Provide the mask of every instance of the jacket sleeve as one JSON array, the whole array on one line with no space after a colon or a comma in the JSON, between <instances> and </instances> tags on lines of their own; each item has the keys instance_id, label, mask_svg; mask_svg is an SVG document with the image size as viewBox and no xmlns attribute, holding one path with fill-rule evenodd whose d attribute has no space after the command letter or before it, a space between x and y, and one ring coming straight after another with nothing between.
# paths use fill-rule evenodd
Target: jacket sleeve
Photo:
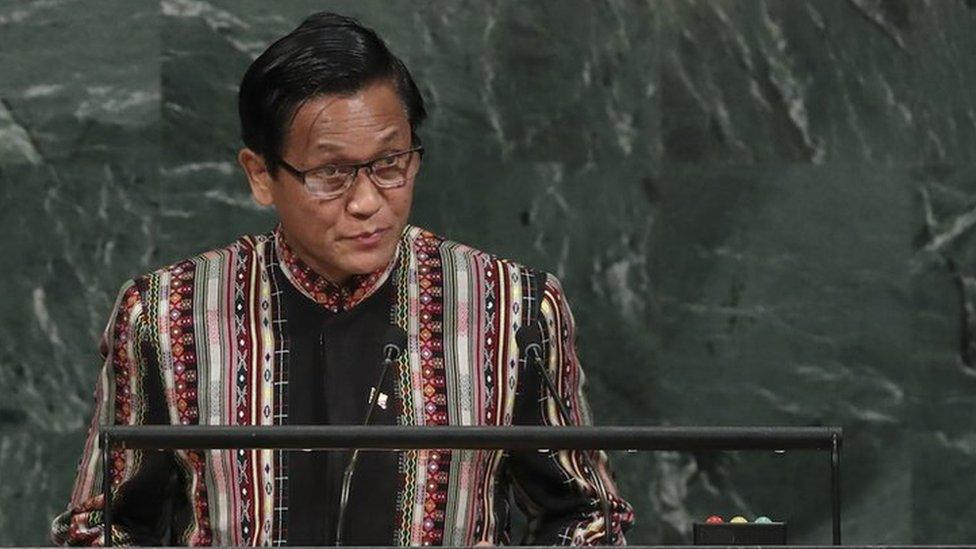
<instances>
[{"instance_id":1,"label":"jacket sleeve","mask_svg":"<svg viewBox=\"0 0 976 549\"><path fill-rule=\"evenodd\" d=\"M620 497L609 467L606 453L602 451L588 451L597 470L595 475L590 473L580 451L533 452L512 452L510 463L511 479L517 503L529 520L528 533L522 543L540 545L606 545L606 527L601 507L600 493L604 490L609 501L615 544L625 544L624 532L634 523L632 507ZM572 425L592 425L591 413L583 392L585 379L576 354L574 321L558 280L549 275L543 292L539 318L542 328L545 353L543 361L569 411ZM565 425L552 397L534 368L527 364L523 372L514 422L518 424L559 426Z\"/></svg>"},{"instance_id":2,"label":"jacket sleeve","mask_svg":"<svg viewBox=\"0 0 976 549\"><path fill-rule=\"evenodd\" d=\"M105 545L103 517L104 503L102 492L103 453L99 447L99 427L105 425L134 425L169 422L160 375L146 337L143 306L136 283L129 281L120 291L113 314L103 335L100 347L103 364L95 392L95 410L91 421L68 508L52 521L51 539L57 545ZM113 522L112 543L118 545L159 545L163 543L169 521L168 492L177 475L171 452L121 450L111 450L113 498Z\"/></svg>"}]
</instances>

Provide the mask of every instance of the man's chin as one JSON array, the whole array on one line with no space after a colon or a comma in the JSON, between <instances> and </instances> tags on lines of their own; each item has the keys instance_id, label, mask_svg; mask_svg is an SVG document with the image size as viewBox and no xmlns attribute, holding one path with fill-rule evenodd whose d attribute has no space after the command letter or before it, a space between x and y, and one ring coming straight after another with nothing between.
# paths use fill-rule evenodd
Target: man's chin
<instances>
[{"instance_id":1,"label":"man's chin","mask_svg":"<svg viewBox=\"0 0 976 549\"><path fill-rule=\"evenodd\" d=\"M386 267L392 259L393 255L391 252L390 254L372 254L368 257L356 258L352 261L348 262L346 271L358 275L366 275L382 269Z\"/></svg>"}]
</instances>

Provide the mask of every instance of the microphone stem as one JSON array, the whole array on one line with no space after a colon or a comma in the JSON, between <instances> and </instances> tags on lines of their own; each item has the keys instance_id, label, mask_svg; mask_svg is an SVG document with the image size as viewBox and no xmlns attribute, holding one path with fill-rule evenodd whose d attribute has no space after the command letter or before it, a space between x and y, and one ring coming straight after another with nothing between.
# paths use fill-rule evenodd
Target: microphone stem
<instances>
[{"instance_id":1,"label":"microphone stem","mask_svg":"<svg viewBox=\"0 0 976 549\"><path fill-rule=\"evenodd\" d=\"M598 475L595 465L588 452L584 450L580 450L584 463L589 470L600 500L602 514L604 518L605 538L609 546L614 542L609 501L604 485ZM539 373L557 406L559 413L565 424L571 424L570 414L567 407L560 397L554 382L542 363L537 346L530 346L527 354L531 355L531 361Z\"/></svg>"},{"instance_id":2,"label":"microphone stem","mask_svg":"<svg viewBox=\"0 0 976 549\"><path fill-rule=\"evenodd\" d=\"M343 539L346 511L356 464L358 460L360 449L355 448L344 471L340 495L339 514L337 520L335 546L343 546ZM371 423L377 401L387 373L395 360L389 353L383 362L383 367L376 385L374 386L363 425L367 425Z\"/></svg>"}]
</instances>

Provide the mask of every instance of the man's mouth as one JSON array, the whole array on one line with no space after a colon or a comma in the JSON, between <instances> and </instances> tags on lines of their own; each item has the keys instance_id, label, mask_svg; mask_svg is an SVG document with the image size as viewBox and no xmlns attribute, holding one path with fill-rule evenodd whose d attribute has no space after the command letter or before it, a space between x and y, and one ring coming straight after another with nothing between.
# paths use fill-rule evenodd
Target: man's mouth
<instances>
[{"instance_id":1,"label":"man's mouth","mask_svg":"<svg viewBox=\"0 0 976 549\"><path fill-rule=\"evenodd\" d=\"M365 244L366 245L378 243L379 241L388 229L386 228L380 228L378 229L370 230L355 234L347 238L361 244Z\"/></svg>"}]
</instances>

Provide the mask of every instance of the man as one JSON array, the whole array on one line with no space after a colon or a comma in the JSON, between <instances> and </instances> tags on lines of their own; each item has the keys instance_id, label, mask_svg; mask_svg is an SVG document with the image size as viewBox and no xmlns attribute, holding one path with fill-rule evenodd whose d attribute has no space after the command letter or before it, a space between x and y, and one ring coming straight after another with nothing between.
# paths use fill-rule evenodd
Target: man
<instances>
[{"instance_id":1,"label":"man","mask_svg":"<svg viewBox=\"0 0 976 549\"><path fill-rule=\"evenodd\" d=\"M238 156L257 203L275 208L281 223L270 234L250 236L128 282L122 288L101 346L105 362L96 394L97 405L68 510L53 521L53 541L71 544L104 544L98 425L179 424L221 425L362 424L370 395L378 395L374 425L564 425L554 400L533 370L520 367L516 330L535 323L543 328L544 360L574 424L591 422L581 391L583 376L575 355L573 319L556 279L408 225L414 181L424 153L417 131L425 117L424 103L407 69L374 32L345 17L324 13L312 16L255 60L240 85L239 104L244 148ZM582 452L431 451L364 453L360 459L343 524L347 545L463 545L508 543L508 491L530 519L526 542L541 544L623 543L632 510L618 495L602 453L591 453L597 470L589 470ZM322 545L336 542L342 472L350 456L344 452L193 451L147 452L113 450L114 543L211 545ZM387 383L375 388L383 346L392 325L406 332L408 344ZM608 540L601 499L609 499L612 540Z\"/></svg>"}]
</instances>

